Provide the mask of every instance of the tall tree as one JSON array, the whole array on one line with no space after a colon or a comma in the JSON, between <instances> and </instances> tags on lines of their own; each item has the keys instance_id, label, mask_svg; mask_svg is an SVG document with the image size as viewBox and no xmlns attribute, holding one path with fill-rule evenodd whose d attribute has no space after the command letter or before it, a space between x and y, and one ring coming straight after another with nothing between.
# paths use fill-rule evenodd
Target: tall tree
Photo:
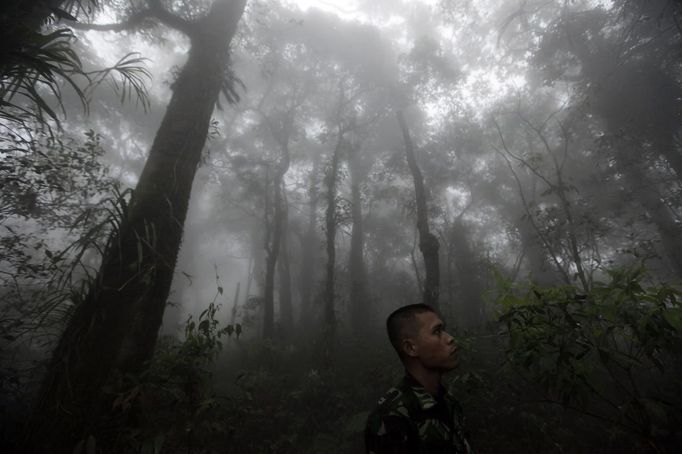
<instances>
[{"instance_id":1,"label":"tall tree","mask_svg":"<svg viewBox=\"0 0 682 454\"><path fill-rule=\"evenodd\" d=\"M200 18L190 21L173 14L164 8L159 0L149 1L148 15L186 34L191 44L188 60L173 86L173 94L131 201L110 240L96 279L82 303L77 306L56 348L33 415L31 431L42 435L32 440L36 451L71 452L76 442L100 431L111 404L104 387L118 374L139 372L152 355L170 287L179 248L193 180L207 136L213 110L225 81L230 43L245 8L246 0L216 0L208 12Z\"/></svg>"},{"instance_id":2,"label":"tall tree","mask_svg":"<svg viewBox=\"0 0 682 454\"><path fill-rule=\"evenodd\" d=\"M276 112L272 118L261 112L270 132L279 148L280 155L278 161L275 165L270 183L271 191L266 187L266 219L265 232L266 268L264 302L264 338L271 338L274 334L274 294L276 265L287 230L288 218L286 191L284 183L284 178L289 169L291 160L289 147L292 134L296 109L300 104L300 97L294 95L294 99L285 112Z\"/></svg>"},{"instance_id":3,"label":"tall tree","mask_svg":"<svg viewBox=\"0 0 682 454\"><path fill-rule=\"evenodd\" d=\"M467 227L459 216L450 226L448 243L454 251L454 265L458 291L456 300L464 319L462 324L468 328L479 328L485 320L485 308L483 300L483 286L481 282L481 275L478 264L477 255L470 244L470 237Z\"/></svg>"},{"instance_id":4,"label":"tall tree","mask_svg":"<svg viewBox=\"0 0 682 454\"><path fill-rule=\"evenodd\" d=\"M440 276L439 259L439 243L437 238L429 229L426 193L423 178L415 157L414 146L402 111L397 111L396 115L402 132L408 165L412 174L415 190L417 213L417 227L419 234L419 247L424 260L425 270L423 297L423 302L437 308L439 307Z\"/></svg>"},{"instance_id":5,"label":"tall tree","mask_svg":"<svg viewBox=\"0 0 682 454\"><path fill-rule=\"evenodd\" d=\"M289 252L289 238L288 211L288 202L284 188L282 188L282 208L283 212L282 214L283 222L281 234L280 249L280 257L278 261L279 305L280 309L281 331L281 335L286 338L290 338L294 327L293 318L293 303L292 299L290 255Z\"/></svg>"},{"instance_id":6,"label":"tall tree","mask_svg":"<svg viewBox=\"0 0 682 454\"><path fill-rule=\"evenodd\" d=\"M368 169L364 169L360 156L360 146L349 147L348 155L351 190L351 208L352 228L349 261L350 287L349 291L351 311L351 323L356 335L363 334L366 328L368 312L369 299L366 270L364 258L364 225L362 207L361 184Z\"/></svg>"},{"instance_id":7,"label":"tall tree","mask_svg":"<svg viewBox=\"0 0 682 454\"><path fill-rule=\"evenodd\" d=\"M310 328L312 324L312 319L311 315L313 311L312 301L316 278L316 261L318 252L319 242L317 230L317 211L319 199L317 178L318 178L320 155L316 152L313 156L312 168L309 175L309 181L307 215L307 224L304 232L300 236L300 241L302 254L299 277L299 292L301 300L301 324L306 328Z\"/></svg>"},{"instance_id":8,"label":"tall tree","mask_svg":"<svg viewBox=\"0 0 682 454\"><path fill-rule=\"evenodd\" d=\"M266 255L265 270L264 307L264 317L263 334L264 338L272 338L274 334L274 304L275 272L283 238L286 233L287 215L283 181L284 174L289 166L288 150L285 159L274 171L274 175L268 186L272 186L272 197L267 193L265 198L269 199L266 205L265 249ZM266 191L270 189L266 185Z\"/></svg>"},{"instance_id":9,"label":"tall tree","mask_svg":"<svg viewBox=\"0 0 682 454\"><path fill-rule=\"evenodd\" d=\"M324 291L324 306L323 317L325 328L333 337L336 327L335 296L335 285L336 275L335 271L336 261L337 204L337 190L340 160L343 147L345 143L344 136L345 131L342 126L339 126L335 148L332 151L324 179L326 192L325 197L326 201L325 222L325 244L327 256L327 262L325 267L326 275Z\"/></svg>"}]
</instances>

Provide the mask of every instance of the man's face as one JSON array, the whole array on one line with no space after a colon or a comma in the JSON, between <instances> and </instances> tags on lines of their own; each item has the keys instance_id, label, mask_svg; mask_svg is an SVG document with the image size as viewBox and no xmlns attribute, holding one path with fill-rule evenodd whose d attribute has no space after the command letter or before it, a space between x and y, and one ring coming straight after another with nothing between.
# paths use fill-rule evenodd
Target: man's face
<instances>
[{"instance_id":1,"label":"man's face","mask_svg":"<svg viewBox=\"0 0 682 454\"><path fill-rule=\"evenodd\" d=\"M419 313L415 316L419 325L419 330L416 336L411 338L412 344L409 355L418 359L426 369L437 370L443 372L450 371L457 367L458 363L458 350L453 337L445 331L445 327L444 323L436 313L430 312Z\"/></svg>"}]
</instances>

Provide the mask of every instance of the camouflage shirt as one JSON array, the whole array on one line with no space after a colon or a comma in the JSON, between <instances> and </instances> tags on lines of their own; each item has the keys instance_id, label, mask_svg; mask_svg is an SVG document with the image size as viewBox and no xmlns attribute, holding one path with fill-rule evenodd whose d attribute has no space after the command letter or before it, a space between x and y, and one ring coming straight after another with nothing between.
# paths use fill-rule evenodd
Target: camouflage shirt
<instances>
[{"instance_id":1,"label":"camouflage shirt","mask_svg":"<svg viewBox=\"0 0 682 454\"><path fill-rule=\"evenodd\" d=\"M366 453L371 454L471 454L472 451L464 435L462 411L457 401L442 387L437 395L433 395L425 390L413 377L407 375L396 387L392 388L379 400L377 408L369 415L365 432Z\"/></svg>"}]
</instances>

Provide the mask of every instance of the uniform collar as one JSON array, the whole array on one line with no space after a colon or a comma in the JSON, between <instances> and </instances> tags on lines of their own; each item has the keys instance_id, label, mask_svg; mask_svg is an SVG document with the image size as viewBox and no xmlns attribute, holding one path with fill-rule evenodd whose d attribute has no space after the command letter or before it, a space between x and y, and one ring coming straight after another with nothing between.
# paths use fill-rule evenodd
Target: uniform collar
<instances>
[{"instance_id":1,"label":"uniform collar","mask_svg":"<svg viewBox=\"0 0 682 454\"><path fill-rule=\"evenodd\" d=\"M427 410L436 406L441 399L447 395L447 391L441 384L437 395L434 395L429 392L412 376L407 371L403 382L410 388L416 397L422 410Z\"/></svg>"}]
</instances>

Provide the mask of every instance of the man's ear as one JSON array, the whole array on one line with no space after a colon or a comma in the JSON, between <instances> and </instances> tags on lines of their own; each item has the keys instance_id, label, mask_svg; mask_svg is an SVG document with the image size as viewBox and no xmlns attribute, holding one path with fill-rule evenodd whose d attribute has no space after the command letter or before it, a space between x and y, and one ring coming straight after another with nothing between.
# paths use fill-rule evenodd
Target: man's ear
<instances>
[{"instance_id":1,"label":"man's ear","mask_svg":"<svg viewBox=\"0 0 682 454\"><path fill-rule=\"evenodd\" d=\"M406 338L401 341L401 344L404 354L409 357L416 357L417 355L417 346L412 339L408 338Z\"/></svg>"}]
</instances>

